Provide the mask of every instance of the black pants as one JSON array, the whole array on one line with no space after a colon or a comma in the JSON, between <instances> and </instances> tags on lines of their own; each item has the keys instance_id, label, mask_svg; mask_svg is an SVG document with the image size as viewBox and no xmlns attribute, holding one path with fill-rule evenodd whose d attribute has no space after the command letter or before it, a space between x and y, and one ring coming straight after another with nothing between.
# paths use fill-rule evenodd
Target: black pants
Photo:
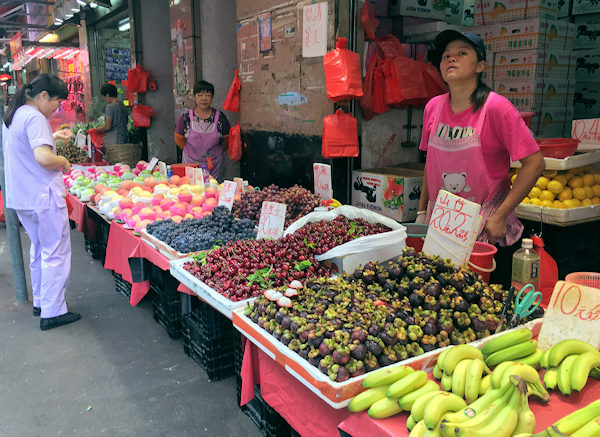
<instances>
[{"instance_id":1,"label":"black pants","mask_svg":"<svg viewBox=\"0 0 600 437\"><path fill-rule=\"evenodd\" d=\"M499 249L494 258L496 262L496 268L490 275L490 283L501 284L506 290L510 287L512 272L512 257L515 251L517 251L521 246L521 242L520 240L511 246L503 247L496 247Z\"/></svg>"}]
</instances>

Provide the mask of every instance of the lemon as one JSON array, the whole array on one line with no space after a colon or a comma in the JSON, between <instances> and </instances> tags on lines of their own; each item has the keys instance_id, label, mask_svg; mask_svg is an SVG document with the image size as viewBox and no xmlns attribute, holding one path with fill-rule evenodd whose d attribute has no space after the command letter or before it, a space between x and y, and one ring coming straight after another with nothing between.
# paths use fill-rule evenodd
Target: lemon
<instances>
[{"instance_id":1,"label":"lemon","mask_svg":"<svg viewBox=\"0 0 600 437\"><path fill-rule=\"evenodd\" d=\"M578 172L582 171L578 168L572 168L567 170L567 174L571 174L576 175L580 173Z\"/></svg>"},{"instance_id":2,"label":"lemon","mask_svg":"<svg viewBox=\"0 0 600 437\"><path fill-rule=\"evenodd\" d=\"M581 202L582 207L583 206L591 206L592 204L592 202L590 198L587 198L585 199Z\"/></svg>"},{"instance_id":3,"label":"lemon","mask_svg":"<svg viewBox=\"0 0 600 437\"><path fill-rule=\"evenodd\" d=\"M599 197L600 197L600 184L596 184L592 186L592 191L593 189L594 196Z\"/></svg>"},{"instance_id":4,"label":"lemon","mask_svg":"<svg viewBox=\"0 0 600 437\"><path fill-rule=\"evenodd\" d=\"M548 207L553 208L554 206L553 202L549 200L542 200L541 202L541 206L544 207Z\"/></svg>"},{"instance_id":5,"label":"lemon","mask_svg":"<svg viewBox=\"0 0 600 437\"><path fill-rule=\"evenodd\" d=\"M569 187L565 187L557 196L559 200L563 201L569 199L573 198L572 191Z\"/></svg>"},{"instance_id":6,"label":"lemon","mask_svg":"<svg viewBox=\"0 0 600 437\"><path fill-rule=\"evenodd\" d=\"M546 170L542 173L544 177L551 179L555 177L558 173L556 170Z\"/></svg>"},{"instance_id":7,"label":"lemon","mask_svg":"<svg viewBox=\"0 0 600 437\"><path fill-rule=\"evenodd\" d=\"M542 191L541 189L535 186L530 190L528 196L530 199L536 198L540 198L539 197Z\"/></svg>"},{"instance_id":8,"label":"lemon","mask_svg":"<svg viewBox=\"0 0 600 437\"><path fill-rule=\"evenodd\" d=\"M558 194L563 190L564 186L560 182L555 180L551 180L547 185L547 189L553 193L554 194Z\"/></svg>"},{"instance_id":9,"label":"lemon","mask_svg":"<svg viewBox=\"0 0 600 437\"><path fill-rule=\"evenodd\" d=\"M578 206L576 203L576 199L568 199L562 202L565 208L574 208Z\"/></svg>"},{"instance_id":10,"label":"lemon","mask_svg":"<svg viewBox=\"0 0 600 437\"><path fill-rule=\"evenodd\" d=\"M583 188L586 194L586 198L591 199L593 196L594 198L594 192L592 187L587 185L583 187Z\"/></svg>"},{"instance_id":11,"label":"lemon","mask_svg":"<svg viewBox=\"0 0 600 437\"><path fill-rule=\"evenodd\" d=\"M574 199L570 199L574 202L575 206L576 207L580 207L581 205L581 201L579 199L575 198L572 198Z\"/></svg>"},{"instance_id":12,"label":"lemon","mask_svg":"<svg viewBox=\"0 0 600 437\"><path fill-rule=\"evenodd\" d=\"M516 172L515 174L511 176L510 181L511 179L511 184L514 184L514 182L517 176Z\"/></svg>"},{"instance_id":13,"label":"lemon","mask_svg":"<svg viewBox=\"0 0 600 437\"><path fill-rule=\"evenodd\" d=\"M563 204L560 200L554 200L553 203L553 207L559 209L564 209L564 205Z\"/></svg>"},{"instance_id":14,"label":"lemon","mask_svg":"<svg viewBox=\"0 0 600 437\"><path fill-rule=\"evenodd\" d=\"M553 181L557 181L558 182L562 184L560 185L566 186L568 181L567 177L563 174L559 174L553 178Z\"/></svg>"},{"instance_id":15,"label":"lemon","mask_svg":"<svg viewBox=\"0 0 600 437\"><path fill-rule=\"evenodd\" d=\"M530 203L530 199L527 197L526 197L520 202L523 203L528 204Z\"/></svg>"},{"instance_id":16,"label":"lemon","mask_svg":"<svg viewBox=\"0 0 600 437\"><path fill-rule=\"evenodd\" d=\"M579 176L575 176L570 179L568 183L569 187L573 188L579 188L583 186L583 179Z\"/></svg>"},{"instance_id":17,"label":"lemon","mask_svg":"<svg viewBox=\"0 0 600 437\"><path fill-rule=\"evenodd\" d=\"M595 182L596 184L600 184L600 174L594 174Z\"/></svg>"},{"instance_id":18,"label":"lemon","mask_svg":"<svg viewBox=\"0 0 600 437\"><path fill-rule=\"evenodd\" d=\"M593 186L595 182L595 179L593 174L585 174L582 179L583 179L583 185L588 186Z\"/></svg>"},{"instance_id":19,"label":"lemon","mask_svg":"<svg viewBox=\"0 0 600 437\"><path fill-rule=\"evenodd\" d=\"M598 196L596 196L591 199L593 205L600 204L600 197Z\"/></svg>"},{"instance_id":20,"label":"lemon","mask_svg":"<svg viewBox=\"0 0 600 437\"><path fill-rule=\"evenodd\" d=\"M530 202L529 203L536 206L541 206L541 202L539 198L530 198Z\"/></svg>"},{"instance_id":21,"label":"lemon","mask_svg":"<svg viewBox=\"0 0 600 437\"><path fill-rule=\"evenodd\" d=\"M575 175L571 173L567 173L563 175L565 176L565 177L567 181L568 181L574 177L575 177Z\"/></svg>"},{"instance_id":22,"label":"lemon","mask_svg":"<svg viewBox=\"0 0 600 437\"><path fill-rule=\"evenodd\" d=\"M582 187L578 187L573 189L573 197L579 200L582 200L586 198L586 191Z\"/></svg>"},{"instance_id":23,"label":"lemon","mask_svg":"<svg viewBox=\"0 0 600 437\"><path fill-rule=\"evenodd\" d=\"M554 195L551 191L547 190L543 190L539 196L540 200L545 201L550 201L550 202L554 200Z\"/></svg>"},{"instance_id":24,"label":"lemon","mask_svg":"<svg viewBox=\"0 0 600 437\"><path fill-rule=\"evenodd\" d=\"M541 189L541 190L545 190L547 186L550 181L549 179L543 176L542 176L540 177L539 177L535 185L537 187Z\"/></svg>"}]
</instances>

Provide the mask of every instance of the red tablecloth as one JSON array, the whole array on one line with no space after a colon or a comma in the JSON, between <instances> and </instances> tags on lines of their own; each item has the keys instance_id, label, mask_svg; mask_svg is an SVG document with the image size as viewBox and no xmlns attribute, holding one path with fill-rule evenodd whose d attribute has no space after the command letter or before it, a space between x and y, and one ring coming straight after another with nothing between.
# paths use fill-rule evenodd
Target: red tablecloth
<instances>
[{"instance_id":1,"label":"red tablecloth","mask_svg":"<svg viewBox=\"0 0 600 437\"><path fill-rule=\"evenodd\" d=\"M86 203L82 202L78 197L68 193L67 194L72 207L71 215L70 213L69 218L74 221L77 225L77 229L89 238L93 240L95 238L96 226L95 221L88 216Z\"/></svg>"}]
</instances>

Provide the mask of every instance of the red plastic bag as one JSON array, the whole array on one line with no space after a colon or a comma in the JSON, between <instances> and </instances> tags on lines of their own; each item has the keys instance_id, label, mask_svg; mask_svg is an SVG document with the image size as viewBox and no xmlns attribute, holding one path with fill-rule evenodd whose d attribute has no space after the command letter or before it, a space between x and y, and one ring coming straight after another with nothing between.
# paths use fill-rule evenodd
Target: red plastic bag
<instances>
[{"instance_id":1,"label":"red plastic bag","mask_svg":"<svg viewBox=\"0 0 600 437\"><path fill-rule=\"evenodd\" d=\"M438 95L444 94L448 92L448 88L446 84L443 80L439 71L432 64L424 62L418 62L418 64L421 69L424 84L427 91L427 97L426 101L422 103L422 107L430 100L434 97Z\"/></svg>"},{"instance_id":2,"label":"red plastic bag","mask_svg":"<svg viewBox=\"0 0 600 437\"><path fill-rule=\"evenodd\" d=\"M541 305L546 309L550 301L555 285L558 280L558 269L557 264L553 258L544 250L544 243L541 237L535 236L531 236L532 241L533 239L534 248L540 257L539 286L539 290L542 294L542 298Z\"/></svg>"},{"instance_id":3,"label":"red plastic bag","mask_svg":"<svg viewBox=\"0 0 600 437\"><path fill-rule=\"evenodd\" d=\"M375 33L377 28L379 24L379 20L375 16L372 7L366 0L361 11L361 24L364 30L365 34L365 38L369 40L375 40Z\"/></svg>"},{"instance_id":4,"label":"red plastic bag","mask_svg":"<svg viewBox=\"0 0 600 437\"><path fill-rule=\"evenodd\" d=\"M358 98L363 96L361 76L361 70L360 55L347 49L347 38L338 37L335 49L327 53L323 58L327 95L330 100L334 102Z\"/></svg>"},{"instance_id":5,"label":"red plastic bag","mask_svg":"<svg viewBox=\"0 0 600 437\"><path fill-rule=\"evenodd\" d=\"M104 137L105 133L103 132L98 132L96 127L92 129L88 130L88 133L92 142L95 146L99 146L103 145L104 141Z\"/></svg>"},{"instance_id":6,"label":"red plastic bag","mask_svg":"<svg viewBox=\"0 0 600 437\"><path fill-rule=\"evenodd\" d=\"M361 97L359 102L363 115L363 119L367 121L371 120L375 114L373 110L373 90L374 74L377 62L377 57L373 56L370 61L367 70L363 83L363 97Z\"/></svg>"},{"instance_id":7,"label":"red plastic bag","mask_svg":"<svg viewBox=\"0 0 600 437\"><path fill-rule=\"evenodd\" d=\"M350 114L346 113L339 108L334 114L327 116L323 119L322 154L324 158L357 157L359 154L357 124L356 119Z\"/></svg>"},{"instance_id":8,"label":"red plastic bag","mask_svg":"<svg viewBox=\"0 0 600 437\"><path fill-rule=\"evenodd\" d=\"M395 60L389 59L384 59L381 67L384 75L385 93L384 98L386 105L391 106L398 105L403 102L404 98L394 63Z\"/></svg>"},{"instance_id":9,"label":"red plastic bag","mask_svg":"<svg viewBox=\"0 0 600 437\"><path fill-rule=\"evenodd\" d=\"M226 96L225 100L223 104L223 110L234 112L239 112L239 92L241 87L241 83L239 78L238 69L235 69L235 75L232 83Z\"/></svg>"},{"instance_id":10,"label":"red plastic bag","mask_svg":"<svg viewBox=\"0 0 600 437\"><path fill-rule=\"evenodd\" d=\"M376 67L374 72L373 85L373 113L379 114L387 112L389 108L385 101L386 87L384 72L383 67L384 59L378 59Z\"/></svg>"},{"instance_id":11,"label":"red plastic bag","mask_svg":"<svg viewBox=\"0 0 600 437\"><path fill-rule=\"evenodd\" d=\"M151 123L150 122L150 117L155 116L156 114L152 107L145 105L139 105L134 106L132 111L133 125L136 127L150 127Z\"/></svg>"},{"instance_id":12,"label":"red plastic bag","mask_svg":"<svg viewBox=\"0 0 600 437\"><path fill-rule=\"evenodd\" d=\"M404 57L397 57L392 60L395 67L396 73L403 99L401 103L402 106L415 105L420 104L423 100L427 100L428 95L421 69L418 62L412 59Z\"/></svg>"},{"instance_id":13,"label":"red plastic bag","mask_svg":"<svg viewBox=\"0 0 600 437\"><path fill-rule=\"evenodd\" d=\"M142 65L138 64L135 68L128 70L127 89L130 93L134 92L141 93L146 93L150 74L147 70L144 69Z\"/></svg>"},{"instance_id":14,"label":"red plastic bag","mask_svg":"<svg viewBox=\"0 0 600 437\"><path fill-rule=\"evenodd\" d=\"M240 161L242 156L242 146L240 126L238 122L236 125L231 128L229 132L228 149L228 153L230 158L234 161Z\"/></svg>"}]
</instances>

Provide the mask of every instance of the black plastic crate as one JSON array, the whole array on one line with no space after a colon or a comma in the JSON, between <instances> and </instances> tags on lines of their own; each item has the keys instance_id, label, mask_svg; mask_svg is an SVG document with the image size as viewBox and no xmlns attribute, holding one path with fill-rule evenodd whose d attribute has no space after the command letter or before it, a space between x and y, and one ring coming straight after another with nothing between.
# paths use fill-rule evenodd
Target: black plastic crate
<instances>
[{"instance_id":1,"label":"black plastic crate","mask_svg":"<svg viewBox=\"0 0 600 437\"><path fill-rule=\"evenodd\" d=\"M191 300L191 312L194 316L194 321L197 322L193 334L192 342L200 343L206 340L213 340L221 338L225 336L229 337L233 336L235 330L230 320L208 304L196 298ZM233 337L227 341L233 342Z\"/></svg>"},{"instance_id":2,"label":"black plastic crate","mask_svg":"<svg viewBox=\"0 0 600 437\"><path fill-rule=\"evenodd\" d=\"M254 390L255 395L253 399L240 408L244 414L248 416L261 432L265 431L264 430L262 416L263 418L263 411L266 405L260 394L260 389L258 385L255 385Z\"/></svg>"},{"instance_id":3,"label":"black plastic crate","mask_svg":"<svg viewBox=\"0 0 600 437\"><path fill-rule=\"evenodd\" d=\"M171 275L169 270L165 271L154 265L150 263L149 279L151 286L158 290L163 294L169 294L178 293L177 288L179 285L179 281L177 280Z\"/></svg>"},{"instance_id":4,"label":"black plastic crate","mask_svg":"<svg viewBox=\"0 0 600 437\"><path fill-rule=\"evenodd\" d=\"M271 407L263 400L264 403L262 420L263 426L262 432L264 437L290 437L292 428L278 412Z\"/></svg>"},{"instance_id":5,"label":"black plastic crate","mask_svg":"<svg viewBox=\"0 0 600 437\"><path fill-rule=\"evenodd\" d=\"M119 274L113 271L113 275L115 280L115 288L117 292L118 293L129 299L131 295L131 290L132 286L130 283L123 279L122 275Z\"/></svg>"},{"instance_id":6,"label":"black plastic crate","mask_svg":"<svg viewBox=\"0 0 600 437\"><path fill-rule=\"evenodd\" d=\"M152 300L153 308L153 316L155 321L163 326L171 339L179 339L181 336L182 325L181 306L181 299L179 293L167 294L162 293L151 285Z\"/></svg>"}]
</instances>

